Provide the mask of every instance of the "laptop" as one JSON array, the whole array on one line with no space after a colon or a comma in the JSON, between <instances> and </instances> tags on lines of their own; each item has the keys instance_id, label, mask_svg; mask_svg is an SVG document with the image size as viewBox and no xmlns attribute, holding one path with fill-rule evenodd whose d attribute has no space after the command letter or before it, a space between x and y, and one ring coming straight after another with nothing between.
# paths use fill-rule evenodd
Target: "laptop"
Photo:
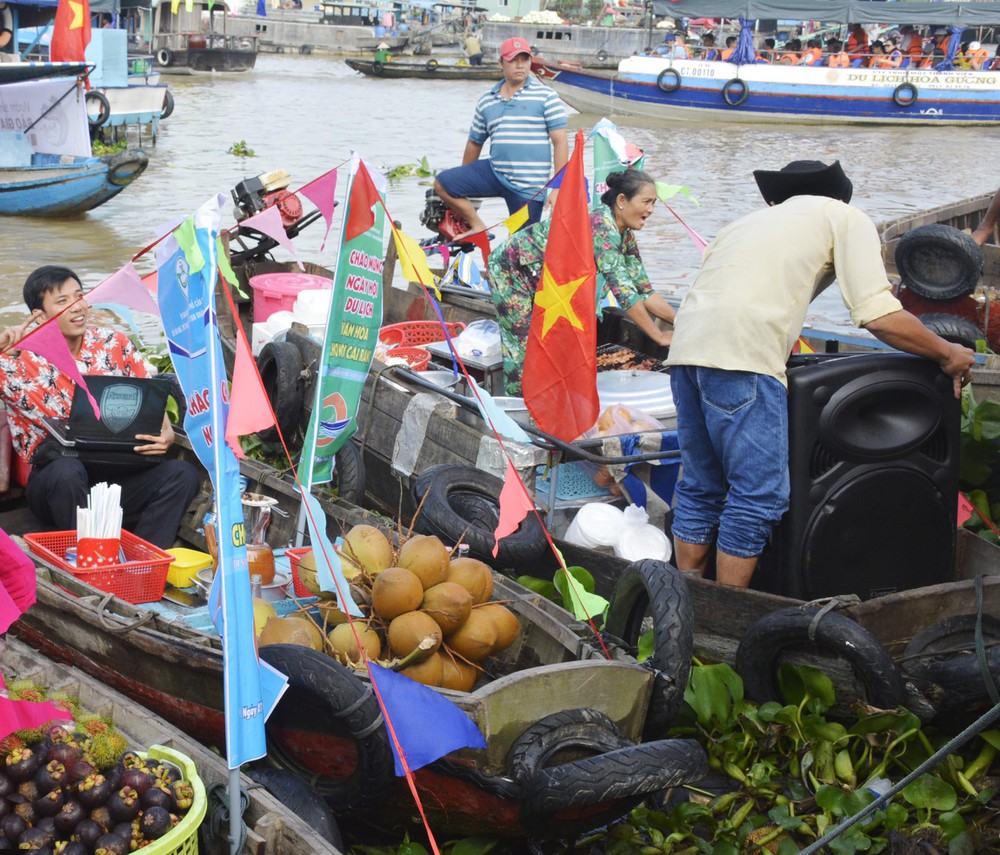
<instances>
[{"instance_id":1,"label":"laptop","mask_svg":"<svg viewBox=\"0 0 1000 855\"><path fill-rule=\"evenodd\" d=\"M64 419L44 419L43 426L60 445L80 451L129 451L142 442L135 439L138 434L159 435L162 429L164 413L170 389L168 381L155 378L122 377L107 375L87 375L87 386L100 407L101 419L97 418L85 391L79 386L75 388L69 416Z\"/></svg>"}]
</instances>

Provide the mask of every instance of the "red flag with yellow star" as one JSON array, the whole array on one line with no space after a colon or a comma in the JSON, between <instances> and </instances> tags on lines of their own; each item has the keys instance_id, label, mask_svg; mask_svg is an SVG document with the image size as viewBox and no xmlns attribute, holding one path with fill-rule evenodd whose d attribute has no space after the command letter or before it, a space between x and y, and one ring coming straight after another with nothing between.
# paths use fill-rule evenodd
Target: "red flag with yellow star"
<instances>
[{"instance_id":1,"label":"red flag with yellow star","mask_svg":"<svg viewBox=\"0 0 1000 855\"><path fill-rule=\"evenodd\" d=\"M596 269L583 166L584 134L579 131L553 210L541 279L537 286L523 372L522 386L525 403L540 429L565 441L575 440L597 421L599 402L596 384Z\"/></svg>"},{"instance_id":2,"label":"red flag with yellow star","mask_svg":"<svg viewBox=\"0 0 1000 855\"><path fill-rule=\"evenodd\" d=\"M50 60L54 62L70 61L81 62L85 60L85 49L91 38L90 8L88 0L59 0L50 43Z\"/></svg>"}]
</instances>

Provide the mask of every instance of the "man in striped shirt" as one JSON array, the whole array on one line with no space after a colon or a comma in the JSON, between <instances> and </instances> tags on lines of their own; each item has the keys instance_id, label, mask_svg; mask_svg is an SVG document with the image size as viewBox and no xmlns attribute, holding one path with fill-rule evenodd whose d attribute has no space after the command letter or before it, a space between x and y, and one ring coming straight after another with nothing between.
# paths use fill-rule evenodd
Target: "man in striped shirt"
<instances>
[{"instance_id":1,"label":"man in striped shirt","mask_svg":"<svg viewBox=\"0 0 1000 855\"><path fill-rule=\"evenodd\" d=\"M562 102L552 89L538 81L531 72L531 51L526 41L516 37L505 40L500 49L500 66L505 78L478 100L461 166L440 172L435 182L435 190L448 207L470 225L469 235L487 228L469 197L503 197L511 214L528 205L528 225L540 219L545 205L553 203L557 190L551 190L546 201L545 188L554 168L557 173L568 160L567 120ZM479 159L487 139L491 141L489 158Z\"/></svg>"}]
</instances>

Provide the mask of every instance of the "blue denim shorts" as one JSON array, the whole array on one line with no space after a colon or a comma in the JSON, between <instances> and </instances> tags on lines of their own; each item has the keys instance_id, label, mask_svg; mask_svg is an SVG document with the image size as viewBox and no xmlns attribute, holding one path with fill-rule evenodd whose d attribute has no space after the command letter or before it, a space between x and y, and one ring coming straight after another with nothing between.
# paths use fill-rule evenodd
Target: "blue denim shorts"
<instances>
[{"instance_id":1,"label":"blue denim shorts","mask_svg":"<svg viewBox=\"0 0 1000 855\"><path fill-rule=\"evenodd\" d=\"M776 378L759 374L691 366L671 366L670 373L673 398L678 414L678 433L682 462L682 478L676 488L672 534L685 542L703 545L715 542L720 550L735 557L748 558L760 555L778 521L787 509L789 496L787 390Z\"/></svg>"},{"instance_id":2,"label":"blue denim shorts","mask_svg":"<svg viewBox=\"0 0 1000 855\"><path fill-rule=\"evenodd\" d=\"M522 196L511 189L498 178L488 158L481 158L471 163L442 171L435 177L447 193L456 198L480 198L503 197L511 214L528 204L528 219L525 225L540 221L546 195L544 192L532 199Z\"/></svg>"}]
</instances>

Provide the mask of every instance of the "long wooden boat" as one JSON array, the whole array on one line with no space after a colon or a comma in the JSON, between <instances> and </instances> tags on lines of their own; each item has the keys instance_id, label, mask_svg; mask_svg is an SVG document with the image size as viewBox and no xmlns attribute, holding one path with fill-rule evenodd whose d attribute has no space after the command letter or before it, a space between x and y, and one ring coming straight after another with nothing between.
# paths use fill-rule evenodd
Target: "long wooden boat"
<instances>
[{"instance_id":1,"label":"long wooden boat","mask_svg":"<svg viewBox=\"0 0 1000 855\"><path fill-rule=\"evenodd\" d=\"M161 746L184 755L194 762L199 777L206 788L228 785L228 770L220 757L162 718L150 714L149 710L80 670L52 660L15 638L7 637L0 655L0 667L8 683L17 679L27 679L50 692L59 691L78 699L86 712L108 716L134 750L146 751L153 745ZM240 785L246 790L247 806L243 817L247 833L246 841L241 851L247 855L277 855L288 852L339 855L341 850L308 825L277 797L244 775ZM205 822L203 842L211 852L229 850L228 841L213 837L213 830L228 832L228 823Z\"/></svg>"},{"instance_id":2,"label":"long wooden boat","mask_svg":"<svg viewBox=\"0 0 1000 855\"><path fill-rule=\"evenodd\" d=\"M639 664L623 647L611 643L606 652L592 630L555 605L498 574L494 595L515 612L521 625L520 637L511 648L486 664L489 678L467 693L439 690L474 719L486 739L486 750L464 749L416 772L416 781L433 827L443 833L562 837L601 825L621 815L648 795L706 774L704 752L693 742L660 738L679 707L690 661L690 617L684 585L677 572L663 566L672 575L671 634L660 646L658 672ZM15 634L51 657L67 661L129 696L207 744L221 744L223 737L222 651L203 607L193 612L175 608L135 606L97 591L62 569L50 565L39 568L37 602L14 626ZM311 781L339 814L377 815L382 828L405 826L413 813L412 798L402 779L394 779L389 739L373 697L361 678L324 654L288 645L262 646L261 655L289 676L291 687L268 722L271 761ZM293 511L295 487L268 467L250 462L243 469L251 490L274 496ZM332 534L364 520L394 531L395 523L326 496L323 500ZM181 532L193 543L204 542L197 532L212 501L207 485ZM295 513L279 518L268 535L276 543L289 542ZM585 761L566 763L556 759L561 750L584 748ZM7 529L24 528L12 518L3 520ZM574 737L582 720L586 739ZM507 757L521 758L512 767Z\"/></svg>"},{"instance_id":3,"label":"long wooden boat","mask_svg":"<svg viewBox=\"0 0 1000 855\"><path fill-rule=\"evenodd\" d=\"M399 59L383 62L372 59L346 58L345 63L356 71L372 77L420 79L483 80L497 81L502 76L498 68L493 64L478 66L448 62L432 58L422 61L410 61Z\"/></svg>"},{"instance_id":4,"label":"long wooden boat","mask_svg":"<svg viewBox=\"0 0 1000 855\"><path fill-rule=\"evenodd\" d=\"M748 123L853 123L903 125L992 125L1000 120L1000 71L942 70L903 67L892 69L809 67L756 62L751 55L745 63L633 56L622 59L615 72L607 73L541 60L542 73L565 100L579 111L673 121L721 120ZM834 22L884 23L885 9L845 2L790 3L788 7L751 0L666 0L656 4L656 12L680 18L706 16L746 19L810 19ZM894 3L890 18L898 24L968 25L996 23L997 11L991 3L949 4L930 8L919 2Z\"/></svg>"}]
</instances>

